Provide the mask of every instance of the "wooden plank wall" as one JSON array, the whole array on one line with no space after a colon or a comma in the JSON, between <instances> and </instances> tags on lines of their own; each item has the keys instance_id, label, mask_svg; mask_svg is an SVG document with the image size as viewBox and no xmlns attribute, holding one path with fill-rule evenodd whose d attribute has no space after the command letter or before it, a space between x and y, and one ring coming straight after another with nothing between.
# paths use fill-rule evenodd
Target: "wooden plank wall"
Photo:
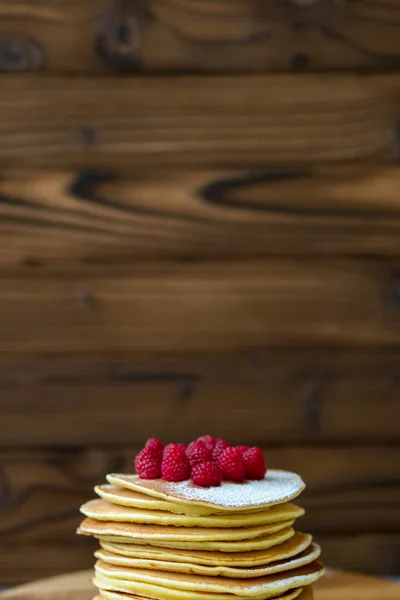
<instances>
[{"instance_id":1,"label":"wooden plank wall","mask_svg":"<svg viewBox=\"0 0 400 600\"><path fill-rule=\"evenodd\" d=\"M103 2L99 0L0 1L0 586L92 566L92 542L75 538L79 506L110 470L132 470L134 454L148 435L185 441L209 430L239 443L261 444L270 466L298 470L310 484L304 498L303 528L312 531L324 546L324 558L330 565L380 574L400 574L400 74L400 8L398 0L314 0L259 0L163 0Z\"/></svg>"}]
</instances>

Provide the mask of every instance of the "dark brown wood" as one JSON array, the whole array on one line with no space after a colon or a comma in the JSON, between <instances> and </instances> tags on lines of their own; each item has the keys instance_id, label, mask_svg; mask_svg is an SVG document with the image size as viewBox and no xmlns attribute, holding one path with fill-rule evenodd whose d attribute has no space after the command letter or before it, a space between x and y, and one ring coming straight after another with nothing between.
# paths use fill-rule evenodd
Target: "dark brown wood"
<instances>
[{"instance_id":1,"label":"dark brown wood","mask_svg":"<svg viewBox=\"0 0 400 600\"><path fill-rule=\"evenodd\" d=\"M399 87L399 77L339 75L329 76L244 76L209 77L99 78L47 78L43 77L3 78L2 83L0 130L0 163L1 167L53 166L64 170L68 167L106 169L137 166L147 168L176 166L180 169L188 166L195 167L237 166L248 169L268 165L306 164L361 159L396 159L395 138L399 109L395 100Z\"/></svg>"},{"instance_id":2,"label":"dark brown wood","mask_svg":"<svg viewBox=\"0 0 400 600\"><path fill-rule=\"evenodd\" d=\"M323 546L323 559L327 564L336 566L336 568L343 568L371 574L391 575L394 576L398 575L400 566L399 561L399 534L374 535L366 533L360 533L359 535L345 536L326 536L320 534L316 536L316 540Z\"/></svg>"},{"instance_id":3,"label":"dark brown wood","mask_svg":"<svg viewBox=\"0 0 400 600\"><path fill-rule=\"evenodd\" d=\"M398 0L317 0L305 3L300 0L149 0L145 2L89 0L0 1L0 94L0 395L0 585L93 565L93 542L75 537L80 505L109 471L132 471L134 454L149 434L184 442L208 430L235 443L259 444L265 448L268 466L297 470L310 485L302 499L308 515L298 525L316 534L324 547L324 559L331 565L387 574L399 572L400 475L399 464L400 220L399 199L400 113L400 10ZM250 71L301 71L350 68L353 74L250 75ZM119 71L175 71L174 76L114 76ZM223 76L177 74L181 71L224 71ZM371 583L361 600L375 592ZM360 78L359 68L371 71Z\"/></svg>"},{"instance_id":4,"label":"dark brown wood","mask_svg":"<svg viewBox=\"0 0 400 600\"><path fill-rule=\"evenodd\" d=\"M153 434L189 440L209 429L238 443L253 443L324 440L333 442L381 440L398 440L399 399L399 354L290 350L219 356L156 357L149 359L120 354L105 356L81 355L24 359L3 354L0 364L0 380L3 415L0 426L2 444L17 446L109 444L142 444L147 435Z\"/></svg>"},{"instance_id":5,"label":"dark brown wood","mask_svg":"<svg viewBox=\"0 0 400 600\"><path fill-rule=\"evenodd\" d=\"M14 48L14 54L4 53L0 65L2 71L46 69L52 71L99 72L103 71L179 69L224 71L229 70L310 70L350 68L387 69L398 67L400 60L400 11L396 0L377 0L372 3L361 0L319 0L309 3L292 0L284 3L279 0L258 0L254 2L221 0L210 2L197 2L193 0L148 0L135 4L127 0L87 0L83 3L76 0L28 0L22 4L3 0L0 5L1 32L0 41L6 48ZM35 41L43 46L44 61L27 60L31 55L25 45L15 43L22 38Z\"/></svg>"},{"instance_id":6,"label":"dark brown wood","mask_svg":"<svg viewBox=\"0 0 400 600\"><path fill-rule=\"evenodd\" d=\"M301 169L269 168L247 171L164 171L124 174L120 172L100 174L41 171L4 173L0 185L2 200L0 230L3 241L0 250L0 264L5 268L14 268L20 265L69 264L79 266L80 261L125 264L140 258L159 257L211 258L225 256L248 256L264 254L296 255L300 254L398 256L400 252L400 169L396 167L369 167L359 166Z\"/></svg>"},{"instance_id":7,"label":"dark brown wood","mask_svg":"<svg viewBox=\"0 0 400 600\"><path fill-rule=\"evenodd\" d=\"M27 383L66 382L78 384L82 382L104 381L106 377L120 378L128 382L137 374L144 376L155 374L166 375L172 373L195 373L203 380L213 383L265 381L265 386L273 374L277 377L292 379L292 374L310 373L314 370L321 370L332 376L336 373L350 378L372 376L372 367L376 375L390 376L399 367L399 354L381 348L369 351L365 348L358 352L353 348L315 348L311 347L250 351L233 353L179 354L169 354L150 356L118 352L110 354L62 354L58 353L46 354L1 354L0 369L0 380L2 385Z\"/></svg>"},{"instance_id":8,"label":"dark brown wood","mask_svg":"<svg viewBox=\"0 0 400 600\"><path fill-rule=\"evenodd\" d=\"M93 541L87 544L78 539L76 543L36 544L28 544L0 546L0 582L3 587L7 587L30 582L35 579L54 576L71 571L93 568L94 560L93 554L97 544Z\"/></svg>"},{"instance_id":9,"label":"dark brown wood","mask_svg":"<svg viewBox=\"0 0 400 600\"><path fill-rule=\"evenodd\" d=\"M203 263L143 264L122 269L82 268L79 272L61 274L58 270L31 270L26 274L4 276L0 280L0 350L25 352L116 351L156 352L214 351L264 348L268 346L307 346L311 344L356 345L363 347L380 344L396 347L400 340L400 321L397 265L375 261L346 261L293 258L283 260Z\"/></svg>"},{"instance_id":10,"label":"dark brown wood","mask_svg":"<svg viewBox=\"0 0 400 600\"><path fill-rule=\"evenodd\" d=\"M312 508L299 523L298 527L305 531L311 531L317 536L320 534L331 534L335 535L346 534L358 535L366 531L373 534L391 534L395 533L400 534L400 531L394 530L393 523L398 522L400 518L399 499L398 489L396 494L390 491L390 502L374 505L372 499L369 505L361 507L357 505L351 506L342 505L336 506L331 509L322 501L318 507L314 502ZM364 487L363 492L368 498L370 493L370 489ZM308 509L306 498L302 503Z\"/></svg>"}]
</instances>

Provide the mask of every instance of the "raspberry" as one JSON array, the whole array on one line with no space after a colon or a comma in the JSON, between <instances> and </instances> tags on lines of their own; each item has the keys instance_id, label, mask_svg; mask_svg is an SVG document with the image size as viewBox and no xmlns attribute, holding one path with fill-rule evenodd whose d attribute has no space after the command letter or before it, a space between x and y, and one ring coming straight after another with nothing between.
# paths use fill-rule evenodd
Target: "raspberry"
<instances>
[{"instance_id":1,"label":"raspberry","mask_svg":"<svg viewBox=\"0 0 400 600\"><path fill-rule=\"evenodd\" d=\"M217 441L217 438L208 434L206 435L204 435L198 438L197 441L202 441L206 446L212 450L213 450Z\"/></svg>"},{"instance_id":2,"label":"raspberry","mask_svg":"<svg viewBox=\"0 0 400 600\"><path fill-rule=\"evenodd\" d=\"M164 456L166 456L169 452L171 449L175 449L177 447L182 448L180 449L186 450L186 448L185 444L180 443L174 444L176 443L169 443L171 444L167 444L164 449Z\"/></svg>"},{"instance_id":3,"label":"raspberry","mask_svg":"<svg viewBox=\"0 0 400 600\"><path fill-rule=\"evenodd\" d=\"M242 454L248 450L249 450L250 447L248 446L237 446L237 448Z\"/></svg>"},{"instance_id":4,"label":"raspberry","mask_svg":"<svg viewBox=\"0 0 400 600\"><path fill-rule=\"evenodd\" d=\"M190 475L190 464L185 452L185 447L181 444L169 444L165 450L162 460L161 468L162 472L162 476L164 480L177 482L189 479Z\"/></svg>"},{"instance_id":5,"label":"raspberry","mask_svg":"<svg viewBox=\"0 0 400 600\"><path fill-rule=\"evenodd\" d=\"M226 449L230 447L230 445L227 441L222 438L217 438L216 444L215 445L213 449L213 461L217 461L219 457L224 451Z\"/></svg>"},{"instance_id":6,"label":"raspberry","mask_svg":"<svg viewBox=\"0 0 400 600\"><path fill-rule=\"evenodd\" d=\"M220 470L216 464L210 461L206 461L208 462L199 463L193 466L191 474L191 478L194 484L206 488L220 485L222 480L222 474Z\"/></svg>"},{"instance_id":7,"label":"raspberry","mask_svg":"<svg viewBox=\"0 0 400 600\"><path fill-rule=\"evenodd\" d=\"M256 447L252 447L243 453L243 461L245 465L246 473L246 478L252 480L258 480L263 479L267 471L263 454L260 448Z\"/></svg>"},{"instance_id":8,"label":"raspberry","mask_svg":"<svg viewBox=\"0 0 400 600\"><path fill-rule=\"evenodd\" d=\"M212 460L212 452L211 448L207 447L203 441L197 440L190 443L186 450L186 456L187 456L191 466L192 466L198 463L203 463Z\"/></svg>"},{"instance_id":9,"label":"raspberry","mask_svg":"<svg viewBox=\"0 0 400 600\"><path fill-rule=\"evenodd\" d=\"M145 448L135 457L135 468L137 473L141 478L146 479L156 479L161 477L161 467L162 457L161 453L153 448Z\"/></svg>"},{"instance_id":10,"label":"raspberry","mask_svg":"<svg viewBox=\"0 0 400 600\"><path fill-rule=\"evenodd\" d=\"M225 449L218 459L218 466L222 472L224 479L234 481L243 481L245 477L245 465L241 453L239 449L232 447L228 447L230 448Z\"/></svg>"},{"instance_id":11,"label":"raspberry","mask_svg":"<svg viewBox=\"0 0 400 600\"><path fill-rule=\"evenodd\" d=\"M161 454L162 454L163 450L164 450L164 446L163 442L158 439L154 438L149 438L145 444L145 448L152 448L154 449Z\"/></svg>"}]
</instances>

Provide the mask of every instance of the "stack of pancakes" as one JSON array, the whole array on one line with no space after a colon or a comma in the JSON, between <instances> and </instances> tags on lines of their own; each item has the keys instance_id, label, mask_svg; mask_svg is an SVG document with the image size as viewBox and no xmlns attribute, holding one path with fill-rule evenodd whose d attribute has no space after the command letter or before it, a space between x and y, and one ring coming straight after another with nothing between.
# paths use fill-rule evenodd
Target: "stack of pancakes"
<instances>
[{"instance_id":1,"label":"stack of pancakes","mask_svg":"<svg viewBox=\"0 0 400 600\"><path fill-rule=\"evenodd\" d=\"M96 553L95 577L94 582L100 594L96 600L130 600L148 598L159 600L237 600L243 598L262 600L270 598L312 600L311 584L323 575L323 567L317 560L321 551L309 535L294 531L293 526L296 519L304 514L304 510L289 501L301 493L305 486L299 475L283 471L269 471L263 480L238 483L223 482L220 487L201 488L188 481L174 483L161 480L144 480L135 475L108 475L109 485L97 486L96 491L100 499L90 501L80 509L86 517L77 532L99 538L101 547Z\"/></svg>"}]
</instances>

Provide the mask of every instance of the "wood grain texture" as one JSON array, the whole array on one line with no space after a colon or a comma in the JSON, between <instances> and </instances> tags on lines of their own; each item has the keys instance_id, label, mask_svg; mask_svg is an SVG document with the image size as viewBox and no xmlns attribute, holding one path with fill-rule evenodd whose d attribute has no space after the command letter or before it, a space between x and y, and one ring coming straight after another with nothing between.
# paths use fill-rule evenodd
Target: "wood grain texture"
<instances>
[{"instance_id":1,"label":"wood grain texture","mask_svg":"<svg viewBox=\"0 0 400 600\"><path fill-rule=\"evenodd\" d=\"M391 69L400 65L400 12L393 0L347 1L338 13L336 3L321 0L306 9L270 0L266 16L259 3L237 2L178 0L152 0L139 10L137 3L66 0L0 1L0 72L48 71L53 76L1 77L0 154L0 387L2 411L0 422L0 585L92 565L92 542L75 538L79 506L108 471L131 470L134 452L146 433L186 440L210 429L232 440L265 445L269 465L300 471L310 486L303 500L308 512L301 525L320 537L331 565L392 574L400 569L399 374L400 308L399 233L399 75L277 75L110 77L118 70L275 70L335 68ZM140 259L176 259L153 265ZM200 356L218 350L240 354Z\"/></svg>"},{"instance_id":2,"label":"wood grain texture","mask_svg":"<svg viewBox=\"0 0 400 600\"><path fill-rule=\"evenodd\" d=\"M210 429L236 443L264 444L268 441L280 443L291 441L361 442L398 441L399 401L399 355L383 352L371 353L350 351L290 350L220 355L164 356L149 358L130 356L119 353L103 356L86 355L27 357L2 354L0 365L0 385L2 401L2 418L0 422L0 436L2 443L15 447L49 445L64 446L94 444L143 444L148 433L171 439L190 440Z\"/></svg>"},{"instance_id":3,"label":"wood grain texture","mask_svg":"<svg viewBox=\"0 0 400 600\"><path fill-rule=\"evenodd\" d=\"M400 537L398 533L383 535L375 535L361 532L357 535L342 536L326 535L318 534L315 539L323 546L323 560L329 565L334 565L338 568L379 575L398 576L400 569ZM375 596L372 594L371 598L380 598L380 596Z\"/></svg>"},{"instance_id":4,"label":"wood grain texture","mask_svg":"<svg viewBox=\"0 0 400 600\"><path fill-rule=\"evenodd\" d=\"M69 264L78 266L82 263L125 264L137 259L154 257L193 258L237 257L272 254L289 256L294 254L398 256L400 252L400 203L398 191L400 187L400 167L340 166L342 167L285 168L256 171L228 170L191 170L184 172L175 170L125 174L118 171L90 172L13 171L4 173L0 183L0 231L4 242L0 248L0 266L14 268L20 265Z\"/></svg>"},{"instance_id":5,"label":"wood grain texture","mask_svg":"<svg viewBox=\"0 0 400 600\"><path fill-rule=\"evenodd\" d=\"M400 10L396 0L348 0L342 3L335 0L320 0L306 4L294 1L258 0L254 2L219 0L199 3L195 0L146 0L137 4L126 0L87 0L83 3L76 0L27 0L23 3L4 0L0 3L0 42L4 48L0 68L6 72L43 69L51 71L84 72L155 70L273 70L368 69L397 68L400 62ZM36 61L37 46L42 57Z\"/></svg>"},{"instance_id":6,"label":"wood grain texture","mask_svg":"<svg viewBox=\"0 0 400 600\"><path fill-rule=\"evenodd\" d=\"M2 143L0 150L0 164L4 167L42 166L87 168L158 167L169 168L234 166L256 169L266 164L304 164L372 158L388 159L397 157L395 140L399 109L395 100L399 87L400 77L361 77L352 75L322 76L254 76L216 77L92 78L3 78L2 85L0 132Z\"/></svg>"},{"instance_id":7,"label":"wood grain texture","mask_svg":"<svg viewBox=\"0 0 400 600\"><path fill-rule=\"evenodd\" d=\"M26 600L33 597L37 594L42 598L48 598L53 597L61 591L61 599L66 600L71 597L76 600L88 600L92 598L94 589L92 581L93 570L84 571L80 571L73 573L60 575L59 577L56 577L32 582L24 586L9 590L1 594L4 598L16 596L20 596Z\"/></svg>"},{"instance_id":8,"label":"wood grain texture","mask_svg":"<svg viewBox=\"0 0 400 600\"><path fill-rule=\"evenodd\" d=\"M114 351L153 352L216 351L317 344L340 346L348 343L364 347L380 344L396 347L400 339L400 318L398 294L398 273L396 264L373 261L347 261L312 259L275 259L268 261L242 261L234 262L140 264L121 269L97 267L82 268L78 273L44 269L0 277L0 350L27 352L91 352Z\"/></svg>"},{"instance_id":9,"label":"wood grain texture","mask_svg":"<svg viewBox=\"0 0 400 600\"><path fill-rule=\"evenodd\" d=\"M307 510L306 515L298 523L298 528L320 536L354 535L400 535L400 447L379 445L372 446L290 446L283 447L263 446L268 466L294 470L300 473L307 483L307 489L298 502ZM80 505L94 496L93 486L104 481L108 472L132 472L137 449L120 449L80 448L82 449L24 450L0 453L1 483L2 488L0 530L2 544L74 544L76 528L81 518L78 511Z\"/></svg>"},{"instance_id":10,"label":"wood grain texture","mask_svg":"<svg viewBox=\"0 0 400 600\"><path fill-rule=\"evenodd\" d=\"M0 584L5 588L28 582L36 579L55 576L66 572L92 568L94 563L93 553L96 547L95 543L84 544L78 539L75 544L52 544L12 545L0 546Z\"/></svg>"}]
</instances>

